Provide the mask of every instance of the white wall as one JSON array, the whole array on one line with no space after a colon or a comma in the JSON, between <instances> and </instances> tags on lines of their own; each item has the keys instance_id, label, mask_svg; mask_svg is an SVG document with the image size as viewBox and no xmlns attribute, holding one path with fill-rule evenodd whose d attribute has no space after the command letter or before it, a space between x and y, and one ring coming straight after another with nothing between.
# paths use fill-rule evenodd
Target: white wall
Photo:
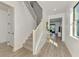
<instances>
[{"instance_id":1,"label":"white wall","mask_svg":"<svg viewBox=\"0 0 79 59\"><path fill-rule=\"evenodd\" d=\"M8 12L0 9L0 43L6 42L8 37L7 38L8 34Z\"/></svg>"},{"instance_id":2,"label":"white wall","mask_svg":"<svg viewBox=\"0 0 79 59\"><path fill-rule=\"evenodd\" d=\"M65 15L66 16L65 19L66 19L65 22L65 27L66 25L65 30L66 28L65 33L65 39L66 37L65 41L64 41L70 52L73 57L79 57L79 38L73 37L72 35L72 31L71 33L72 29L72 22L71 24L72 21L70 20L73 20L73 6L71 6L69 10L68 9ZM74 5L74 4L73 3L73 5Z\"/></svg>"},{"instance_id":3,"label":"white wall","mask_svg":"<svg viewBox=\"0 0 79 59\"><path fill-rule=\"evenodd\" d=\"M14 39L14 51L15 51L20 48L21 48L23 44L30 34L31 33L32 33L33 28L34 30L35 24L36 24L31 15L29 12L29 11L26 6L25 6L23 2L3 2L5 3L13 7L14 7L15 10L13 11L15 12L14 16L15 26Z\"/></svg>"}]
</instances>

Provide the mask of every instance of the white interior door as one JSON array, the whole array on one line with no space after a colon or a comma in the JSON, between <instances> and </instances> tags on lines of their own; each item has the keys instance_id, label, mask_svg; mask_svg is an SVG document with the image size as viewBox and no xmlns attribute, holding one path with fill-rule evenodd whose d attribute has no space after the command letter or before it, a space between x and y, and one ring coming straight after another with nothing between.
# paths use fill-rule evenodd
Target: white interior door
<instances>
[{"instance_id":1,"label":"white interior door","mask_svg":"<svg viewBox=\"0 0 79 59\"><path fill-rule=\"evenodd\" d=\"M7 11L1 10L0 8L0 43L6 42L7 41L8 29L8 15Z\"/></svg>"}]
</instances>

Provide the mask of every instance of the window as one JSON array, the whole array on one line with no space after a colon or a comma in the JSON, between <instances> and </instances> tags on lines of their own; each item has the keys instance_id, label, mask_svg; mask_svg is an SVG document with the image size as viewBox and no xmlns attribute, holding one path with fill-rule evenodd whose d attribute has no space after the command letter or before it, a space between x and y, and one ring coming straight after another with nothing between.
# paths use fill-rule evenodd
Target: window
<instances>
[{"instance_id":1,"label":"window","mask_svg":"<svg viewBox=\"0 0 79 59\"><path fill-rule=\"evenodd\" d=\"M75 36L79 36L79 2L74 6L73 11L73 35Z\"/></svg>"}]
</instances>

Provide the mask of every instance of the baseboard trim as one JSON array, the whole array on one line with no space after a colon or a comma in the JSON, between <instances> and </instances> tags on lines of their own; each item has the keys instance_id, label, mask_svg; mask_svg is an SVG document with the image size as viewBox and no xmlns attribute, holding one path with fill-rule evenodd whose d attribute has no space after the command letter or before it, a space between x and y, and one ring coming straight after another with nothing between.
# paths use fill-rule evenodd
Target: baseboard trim
<instances>
[{"instance_id":1,"label":"baseboard trim","mask_svg":"<svg viewBox=\"0 0 79 59\"><path fill-rule=\"evenodd\" d=\"M21 47L17 48L13 48L13 52L15 52L24 47L22 46L24 45L18 45Z\"/></svg>"},{"instance_id":2,"label":"baseboard trim","mask_svg":"<svg viewBox=\"0 0 79 59\"><path fill-rule=\"evenodd\" d=\"M65 41L64 43L69 51L71 55L72 57L72 55L71 51Z\"/></svg>"}]
</instances>

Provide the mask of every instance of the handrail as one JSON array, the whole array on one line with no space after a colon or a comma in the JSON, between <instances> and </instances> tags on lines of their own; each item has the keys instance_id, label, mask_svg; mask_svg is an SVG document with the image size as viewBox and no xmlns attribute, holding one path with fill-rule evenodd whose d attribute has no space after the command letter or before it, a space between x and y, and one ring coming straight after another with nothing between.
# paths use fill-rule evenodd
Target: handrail
<instances>
[{"instance_id":1,"label":"handrail","mask_svg":"<svg viewBox=\"0 0 79 59\"><path fill-rule=\"evenodd\" d=\"M36 32L38 30L42 23L42 20L35 30Z\"/></svg>"},{"instance_id":2,"label":"handrail","mask_svg":"<svg viewBox=\"0 0 79 59\"><path fill-rule=\"evenodd\" d=\"M38 46L42 36L40 36L44 33L45 29L44 31L45 25L45 21L41 21L37 28L34 30L33 31L33 54L36 54L37 52L37 50L39 46Z\"/></svg>"}]
</instances>

